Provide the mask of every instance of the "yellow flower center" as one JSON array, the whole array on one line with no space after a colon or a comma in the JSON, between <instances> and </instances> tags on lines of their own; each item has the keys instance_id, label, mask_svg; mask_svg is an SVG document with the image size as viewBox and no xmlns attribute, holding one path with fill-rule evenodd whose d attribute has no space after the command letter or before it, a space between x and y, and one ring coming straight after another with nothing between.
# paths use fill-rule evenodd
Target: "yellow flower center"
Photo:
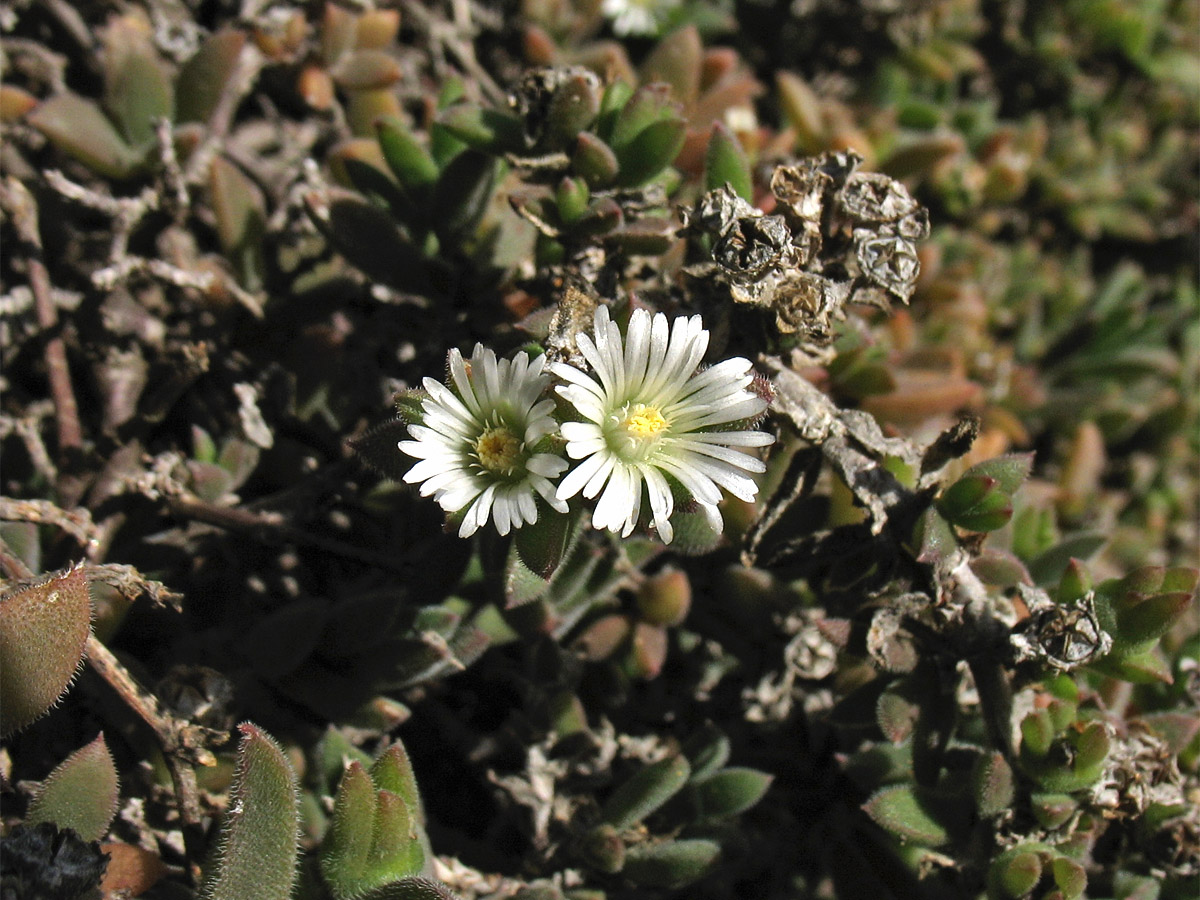
<instances>
[{"instance_id":1,"label":"yellow flower center","mask_svg":"<svg viewBox=\"0 0 1200 900\"><path fill-rule=\"evenodd\" d=\"M476 456L483 467L491 472L504 475L512 474L519 461L521 452L521 441L505 426L497 426L487 430L479 437L474 446Z\"/></svg>"},{"instance_id":2,"label":"yellow flower center","mask_svg":"<svg viewBox=\"0 0 1200 900\"><path fill-rule=\"evenodd\" d=\"M668 423L658 408L639 403L630 408L622 424L627 434L642 441L651 441L668 428Z\"/></svg>"}]
</instances>

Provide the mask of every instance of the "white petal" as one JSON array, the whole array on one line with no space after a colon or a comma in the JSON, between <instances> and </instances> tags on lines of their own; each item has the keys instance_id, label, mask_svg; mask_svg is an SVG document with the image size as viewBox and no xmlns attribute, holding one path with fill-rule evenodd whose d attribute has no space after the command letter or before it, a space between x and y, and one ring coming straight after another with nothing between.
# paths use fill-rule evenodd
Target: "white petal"
<instances>
[{"instance_id":1,"label":"white petal","mask_svg":"<svg viewBox=\"0 0 1200 900\"><path fill-rule=\"evenodd\" d=\"M531 492L527 490L522 490L516 496L517 504L523 517L525 523L533 524L537 521L538 513L536 503ZM521 525L519 521L514 524Z\"/></svg>"},{"instance_id":2,"label":"white petal","mask_svg":"<svg viewBox=\"0 0 1200 900\"><path fill-rule=\"evenodd\" d=\"M686 435L687 440L700 442L733 446L762 447L772 445L776 439L769 433L760 431L734 431L730 432L693 432Z\"/></svg>"},{"instance_id":3,"label":"white petal","mask_svg":"<svg viewBox=\"0 0 1200 900\"><path fill-rule=\"evenodd\" d=\"M497 496L492 508L492 514L498 533L502 536L509 534L511 521L510 510L510 501L508 497L502 496Z\"/></svg>"},{"instance_id":4,"label":"white petal","mask_svg":"<svg viewBox=\"0 0 1200 900\"><path fill-rule=\"evenodd\" d=\"M545 453L532 455L526 463L526 468L529 472L549 478L555 478L568 468L568 463L560 457Z\"/></svg>"},{"instance_id":5,"label":"white petal","mask_svg":"<svg viewBox=\"0 0 1200 900\"><path fill-rule=\"evenodd\" d=\"M563 500L555 496L555 490L554 485L545 478L537 475L533 475L529 477L528 482L549 505L560 513L566 513L569 508L568 504Z\"/></svg>"},{"instance_id":6,"label":"white petal","mask_svg":"<svg viewBox=\"0 0 1200 900\"><path fill-rule=\"evenodd\" d=\"M693 468L670 457L663 457L655 460L655 464L661 469L676 478L695 499L701 502L714 504L719 502L721 495L718 486L709 478Z\"/></svg>"},{"instance_id":7,"label":"white petal","mask_svg":"<svg viewBox=\"0 0 1200 900\"><path fill-rule=\"evenodd\" d=\"M448 353L448 365L451 377L464 403L472 413L476 414L480 413L480 407L475 395L460 351L453 349ZM479 344L475 352L478 353Z\"/></svg>"},{"instance_id":8,"label":"white petal","mask_svg":"<svg viewBox=\"0 0 1200 900\"><path fill-rule=\"evenodd\" d=\"M566 500L578 494L603 463L607 454L602 452L591 455L581 462L563 478L559 485L556 495L559 499Z\"/></svg>"},{"instance_id":9,"label":"white petal","mask_svg":"<svg viewBox=\"0 0 1200 900\"><path fill-rule=\"evenodd\" d=\"M595 454L601 458L601 464L583 488L582 495L589 500L596 497L612 473L614 467L619 467L617 458L612 455L605 453Z\"/></svg>"},{"instance_id":10,"label":"white petal","mask_svg":"<svg viewBox=\"0 0 1200 900\"><path fill-rule=\"evenodd\" d=\"M762 460L742 452L712 443L694 443L685 438L680 438L672 446L672 451L677 449L705 455L750 472L765 472L766 467Z\"/></svg>"}]
</instances>

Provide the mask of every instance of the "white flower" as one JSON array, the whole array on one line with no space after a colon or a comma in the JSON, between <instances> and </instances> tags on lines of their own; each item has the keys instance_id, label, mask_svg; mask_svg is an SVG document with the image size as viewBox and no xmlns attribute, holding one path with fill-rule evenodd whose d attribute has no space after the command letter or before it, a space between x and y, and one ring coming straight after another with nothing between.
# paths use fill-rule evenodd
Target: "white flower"
<instances>
[{"instance_id":1,"label":"white flower","mask_svg":"<svg viewBox=\"0 0 1200 900\"><path fill-rule=\"evenodd\" d=\"M629 36L653 36L659 32L661 19L665 19L673 9L679 5L680 0L602 0L601 13L612 22L613 33L620 37Z\"/></svg>"},{"instance_id":2,"label":"white flower","mask_svg":"<svg viewBox=\"0 0 1200 900\"><path fill-rule=\"evenodd\" d=\"M434 498L445 511L453 513L468 507L458 533L466 538L492 518L500 535L538 519L535 492L557 511L567 512L567 504L555 496L553 480L569 466L563 458L535 450L542 439L557 431L553 399L542 397L551 379L544 372L544 356L531 361L523 351L510 360L497 360L495 353L478 344L466 364L459 350L450 350L448 362L452 389L428 377L422 383L429 396L423 403L423 424L408 427L413 440L398 443L402 451L420 460L403 476L406 483L421 482L420 493Z\"/></svg>"},{"instance_id":3,"label":"white flower","mask_svg":"<svg viewBox=\"0 0 1200 900\"><path fill-rule=\"evenodd\" d=\"M749 360L733 358L697 372L710 338L699 317L677 318L670 327L665 315L635 310L624 339L603 305L595 313L594 339L579 334L576 344L596 375L592 377L565 363L555 363L551 370L568 383L556 389L586 421L564 423L561 428L570 458L582 461L561 480L556 496L566 500L581 492L586 499L601 495L593 513L593 527L630 534L638 521L645 484L656 529L664 542L671 542L673 497L668 475L698 502L709 521L720 527L720 487L743 500L752 501L758 487L748 474L766 471L762 460L733 448L771 445L773 437L757 430L716 430L762 413L768 402L747 389L753 378Z\"/></svg>"}]
</instances>

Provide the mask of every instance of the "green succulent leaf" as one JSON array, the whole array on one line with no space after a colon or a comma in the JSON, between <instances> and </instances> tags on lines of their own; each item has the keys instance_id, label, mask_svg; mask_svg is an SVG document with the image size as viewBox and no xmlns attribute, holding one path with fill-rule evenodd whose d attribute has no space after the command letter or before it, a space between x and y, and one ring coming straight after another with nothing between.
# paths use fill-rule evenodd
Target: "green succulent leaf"
<instances>
[{"instance_id":1,"label":"green succulent leaf","mask_svg":"<svg viewBox=\"0 0 1200 900\"><path fill-rule=\"evenodd\" d=\"M550 579L561 562L576 544L580 533L578 512L561 514L547 508L539 502L538 519L534 522L526 525L516 531L514 537L515 552L528 569L542 579Z\"/></svg>"},{"instance_id":2,"label":"green succulent leaf","mask_svg":"<svg viewBox=\"0 0 1200 900\"><path fill-rule=\"evenodd\" d=\"M620 164L618 183L627 187L636 187L653 179L672 163L682 148L686 138L686 123L681 119L667 119L654 122L641 131L625 145L615 151Z\"/></svg>"},{"instance_id":3,"label":"green succulent leaf","mask_svg":"<svg viewBox=\"0 0 1200 900\"><path fill-rule=\"evenodd\" d=\"M587 131L582 131L577 135L572 158L572 169L593 189L602 189L614 184L620 171L620 164L613 149L599 137Z\"/></svg>"},{"instance_id":4,"label":"green succulent leaf","mask_svg":"<svg viewBox=\"0 0 1200 900\"><path fill-rule=\"evenodd\" d=\"M376 810L372 843L362 875L361 884L363 888L372 887L405 877L420 874L424 861L424 854L419 837L417 825L407 805L401 797L389 791L380 789L376 795Z\"/></svg>"},{"instance_id":5,"label":"green succulent leaf","mask_svg":"<svg viewBox=\"0 0 1200 900\"><path fill-rule=\"evenodd\" d=\"M580 219L588 208L591 196L586 180L580 177L563 177L555 189L555 204L558 217L565 225L569 225Z\"/></svg>"},{"instance_id":6,"label":"green succulent leaf","mask_svg":"<svg viewBox=\"0 0 1200 900\"><path fill-rule=\"evenodd\" d=\"M288 900L291 896L296 873L296 860L299 825L296 775L280 748L270 736L250 722L238 726L241 735L228 807L222 826L219 841L200 895L203 900L243 900L249 896L259 900Z\"/></svg>"},{"instance_id":7,"label":"green succulent leaf","mask_svg":"<svg viewBox=\"0 0 1200 900\"><path fill-rule=\"evenodd\" d=\"M1036 886L1042 877L1044 866L1043 856L1048 855L1049 848L1039 844L1026 844L1010 849L993 860L988 873L988 893L990 900L1018 900L1028 895Z\"/></svg>"},{"instance_id":8,"label":"green succulent leaf","mask_svg":"<svg viewBox=\"0 0 1200 900\"><path fill-rule=\"evenodd\" d=\"M980 754L976 762L973 773L973 786L977 812L981 817L990 818L998 815L1011 806L1015 795L1014 774L1011 766L1004 755L998 751Z\"/></svg>"},{"instance_id":9,"label":"green succulent leaf","mask_svg":"<svg viewBox=\"0 0 1200 900\"><path fill-rule=\"evenodd\" d=\"M1064 900L1075 900L1083 895L1088 881L1085 869L1077 861L1061 856L1054 859L1051 863L1050 868L1055 883L1060 890Z\"/></svg>"},{"instance_id":10,"label":"green succulent leaf","mask_svg":"<svg viewBox=\"0 0 1200 900\"><path fill-rule=\"evenodd\" d=\"M593 80L582 75L573 75L558 87L551 100L546 115L546 127L539 143L546 152L567 148L579 133L593 124L599 112L600 98L593 86Z\"/></svg>"},{"instance_id":11,"label":"green succulent leaf","mask_svg":"<svg viewBox=\"0 0 1200 900\"><path fill-rule=\"evenodd\" d=\"M336 797L330 825L321 846L320 857L320 868L325 881L339 898L352 896L360 889L362 877L372 845L375 826L376 806L375 787L366 769L357 761L352 761L345 769Z\"/></svg>"},{"instance_id":12,"label":"green succulent leaf","mask_svg":"<svg viewBox=\"0 0 1200 900\"><path fill-rule=\"evenodd\" d=\"M623 874L639 885L669 889L678 889L693 883L710 871L720 855L720 845L713 841L702 839L673 840L656 844L641 844L628 849Z\"/></svg>"},{"instance_id":13,"label":"green succulent leaf","mask_svg":"<svg viewBox=\"0 0 1200 900\"><path fill-rule=\"evenodd\" d=\"M1056 829L1068 821L1078 808L1078 803L1070 794L1049 792L1036 792L1030 795L1030 805L1037 822L1047 829Z\"/></svg>"},{"instance_id":14,"label":"green succulent leaf","mask_svg":"<svg viewBox=\"0 0 1200 900\"><path fill-rule=\"evenodd\" d=\"M1044 708L1032 712L1023 719L1020 726L1022 738L1022 751L1037 757L1043 757L1048 753L1055 735L1055 730L1049 714Z\"/></svg>"},{"instance_id":15,"label":"green succulent leaf","mask_svg":"<svg viewBox=\"0 0 1200 900\"><path fill-rule=\"evenodd\" d=\"M213 159L209 183L218 236L225 254L231 261L242 285L251 290L257 290L262 286L265 276L264 238L266 233L266 214L265 201L259 187L235 165L220 155Z\"/></svg>"},{"instance_id":16,"label":"green succulent leaf","mask_svg":"<svg viewBox=\"0 0 1200 900\"><path fill-rule=\"evenodd\" d=\"M42 822L52 822L60 829L71 828L85 841L97 841L106 834L118 807L119 780L102 732L91 742L73 753L53 770L31 804L26 816L26 824L32 825Z\"/></svg>"},{"instance_id":17,"label":"green succulent leaf","mask_svg":"<svg viewBox=\"0 0 1200 900\"><path fill-rule=\"evenodd\" d=\"M755 805L764 795L773 781L773 776L763 772L748 768L732 767L718 772L698 782L689 783L686 791L692 807L700 820L717 821L734 817Z\"/></svg>"},{"instance_id":18,"label":"green succulent leaf","mask_svg":"<svg viewBox=\"0 0 1200 900\"><path fill-rule=\"evenodd\" d=\"M883 788L875 793L863 806L868 815L879 825L901 838L914 841L925 846L938 847L950 842L950 833L946 826L930 811L933 805L925 791L910 784L899 784Z\"/></svg>"},{"instance_id":19,"label":"green succulent leaf","mask_svg":"<svg viewBox=\"0 0 1200 900\"><path fill-rule=\"evenodd\" d=\"M470 147L478 150L497 155L509 152L519 152L523 147L523 127L520 119L506 112L483 108L464 103L450 106L439 113L436 121L444 130Z\"/></svg>"},{"instance_id":20,"label":"green succulent leaf","mask_svg":"<svg viewBox=\"0 0 1200 900\"><path fill-rule=\"evenodd\" d=\"M748 202L753 202L753 185L749 161L740 142L730 129L722 123L717 123L713 127L705 157L704 187L708 191L714 190L727 186L738 196Z\"/></svg>"},{"instance_id":21,"label":"green succulent leaf","mask_svg":"<svg viewBox=\"0 0 1200 900\"><path fill-rule=\"evenodd\" d=\"M601 820L620 832L637 824L653 813L680 791L687 782L691 774L691 769L686 757L678 755L652 764L644 768L615 790L604 805L601 814Z\"/></svg>"},{"instance_id":22,"label":"green succulent leaf","mask_svg":"<svg viewBox=\"0 0 1200 900\"><path fill-rule=\"evenodd\" d=\"M406 877L373 889L359 896L355 900L459 900L458 896L442 883L421 877Z\"/></svg>"},{"instance_id":23,"label":"green succulent leaf","mask_svg":"<svg viewBox=\"0 0 1200 900\"><path fill-rule=\"evenodd\" d=\"M6 735L29 724L46 713L66 691L80 667L90 631L92 607L86 575L80 566L33 583L17 587L0 598L0 733Z\"/></svg>"},{"instance_id":24,"label":"green succulent leaf","mask_svg":"<svg viewBox=\"0 0 1200 900\"><path fill-rule=\"evenodd\" d=\"M415 195L429 188L438 179L439 169L432 156L398 117L386 116L376 120L375 127L384 159L392 172L403 187Z\"/></svg>"},{"instance_id":25,"label":"green succulent leaf","mask_svg":"<svg viewBox=\"0 0 1200 900\"><path fill-rule=\"evenodd\" d=\"M128 178L144 164L145 148L135 150L129 146L97 104L72 93L64 93L46 100L28 114L27 120L59 148L79 160L99 175L119 179Z\"/></svg>"},{"instance_id":26,"label":"green succulent leaf","mask_svg":"<svg viewBox=\"0 0 1200 900\"><path fill-rule=\"evenodd\" d=\"M176 116L179 123L198 122L203 123L208 121L218 104L246 42L246 32L236 29L228 28L211 35L182 67L177 75L175 88L177 108Z\"/></svg>"},{"instance_id":27,"label":"green succulent leaf","mask_svg":"<svg viewBox=\"0 0 1200 900\"><path fill-rule=\"evenodd\" d=\"M703 46L700 34L695 25L690 24L673 31L664 37L644 60L638 72L643 84L662 83L669 85L675 99L686 105L693 104L699 96L703 61Z\"/></svg>"},{"instance_id":28,"label":"green succulent leaf","mask_svg":"<svg viewBox=\"0 0 1200 900\"><path fill-rule=\"evenodd\" d=\"M717 726L710 725L689 737L682 747L682 751L689 761L692 773L692 781L700 781L721 769L728 760L731 752L731 745L728 737Z\"/></svg>"},{"instance_id":29,"label":"green succulent leaf","mask_svg":"<svg viewBox=\"0 0 1200 900\"><path fill-rule=\"evenodd\" d=\"M370 775L377 789L391 792L401 798L405 803L414 822L418 825L424 825L424 813L411 762L401 741L396 741L383 752L370 769Z\"/></svg>"},{"instance_id":30,"label":"green succulent leaf","mask_svg":"<svg viewBox=\"0 0 1200 900\"><path fill-rule=\"evenodd\" d=\"M127 143L133 148L146 149L153 145L155 138L155 120L161 118L170 121L174 120L174 90L170 79L162 64L148 45L138 44L123 55L121 67L110 74L110 80L105 91L105 106L116 122Z\"/></svg>"}]
</instances>

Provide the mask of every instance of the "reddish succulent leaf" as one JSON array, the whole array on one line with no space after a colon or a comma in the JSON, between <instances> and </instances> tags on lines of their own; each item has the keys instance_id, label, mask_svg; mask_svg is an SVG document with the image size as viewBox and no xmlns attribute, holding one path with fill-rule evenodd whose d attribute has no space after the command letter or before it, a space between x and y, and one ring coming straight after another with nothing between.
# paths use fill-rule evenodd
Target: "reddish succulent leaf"
<instances>
[{"instance_id":1,"label":"reddish succulent leaf","mask_svg":"<svg viewBox=\"0 0 1200 900\"><path fill-rule=\"evenodd\" d=\"M167 867L157 855L134 845L116 842L101 844L101 850L110 857L101 885L104 900L117 900L121 897L137 897L155 885L167 873Z\"/></svg>"}]
</instances>

